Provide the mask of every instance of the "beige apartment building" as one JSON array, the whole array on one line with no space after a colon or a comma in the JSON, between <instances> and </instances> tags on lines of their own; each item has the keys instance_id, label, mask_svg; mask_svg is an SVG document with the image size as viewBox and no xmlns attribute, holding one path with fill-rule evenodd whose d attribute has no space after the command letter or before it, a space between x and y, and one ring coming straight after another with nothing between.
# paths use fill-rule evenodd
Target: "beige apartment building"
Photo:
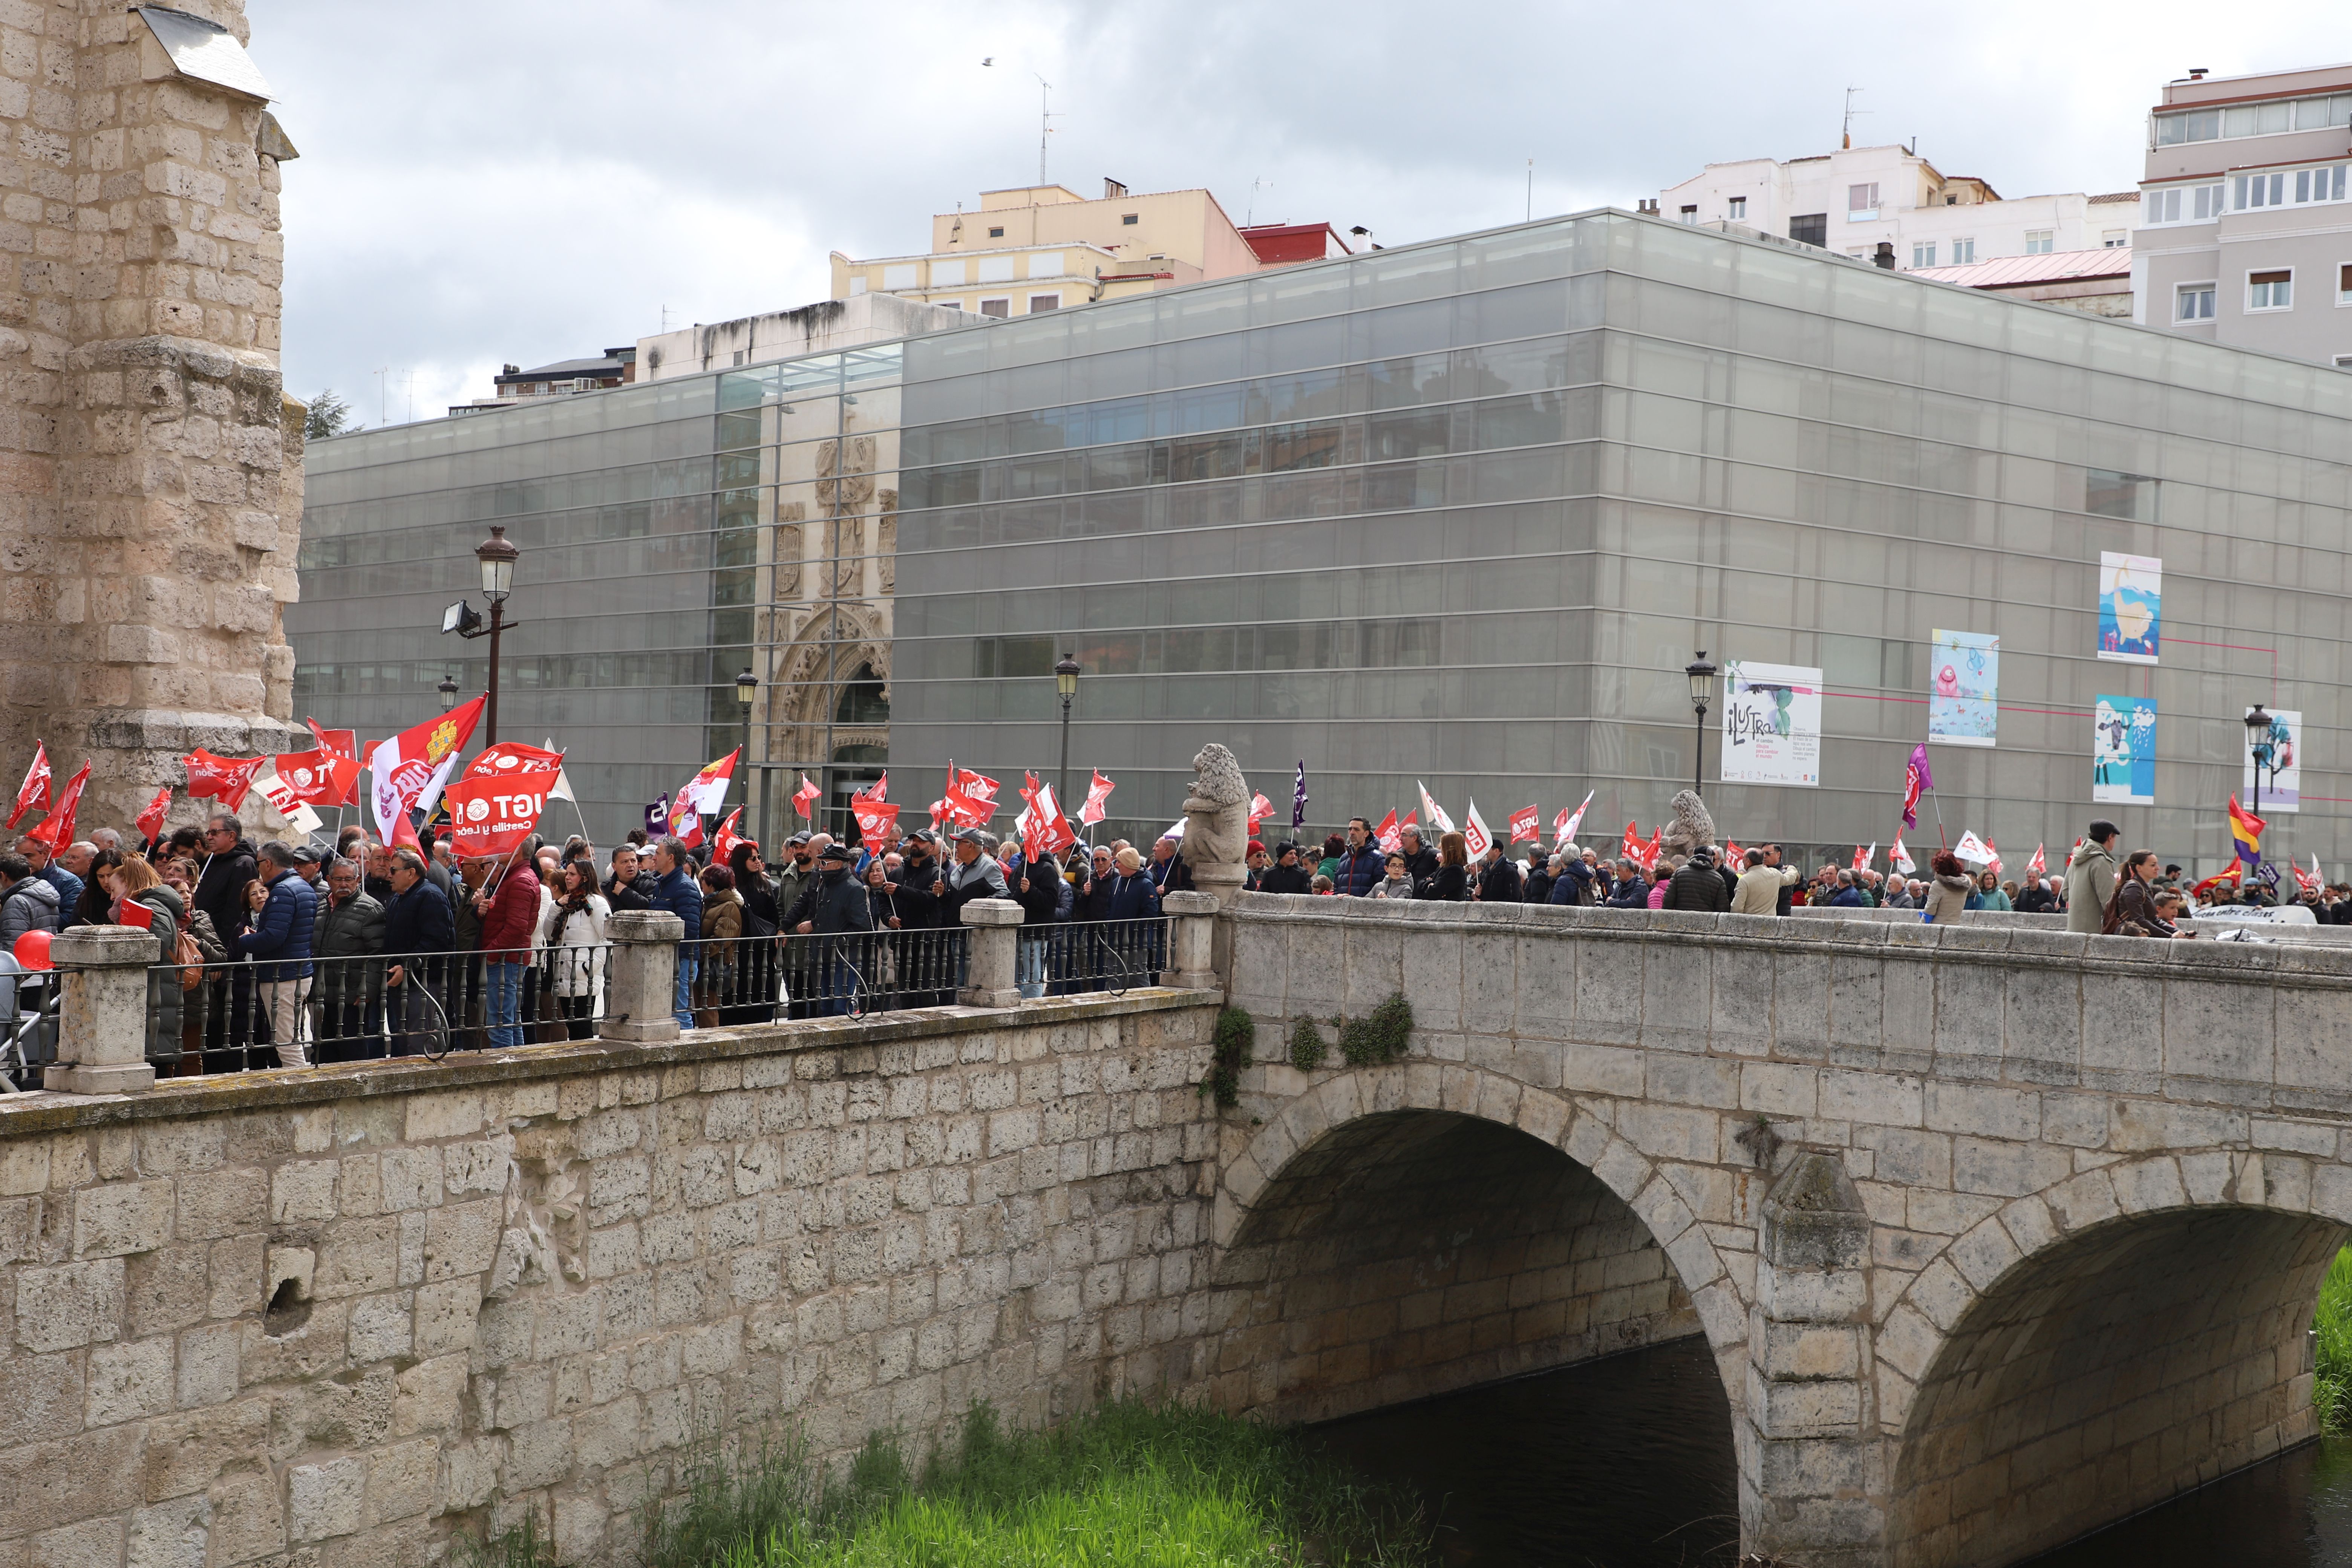
<instances>
[{"instance_id":1,"label":"beige apartment building","mask_svg":"<svg viewBox=\"0 0 2352 1568\"><path fill-rule=\"evenodd\" d=\"M2215 342L2352 369L2352 64L2226 78L2196 71L2167 84L2150 117L2140 212L2133 246L2135 321Z\"/></svg>"},{"instance_id":2,"label":"beige apartment building","mask_svg":"<svg viewBox=\"0 0 2352 1568\"><path fill-rule=\"evenodd\" d=\"M926 253L862 259L832 253L832 295L837 300L882 294L987 316L1022 315L1351 253L1329 224L1236 226L1206 189L1137 194L1107 178L1102 197L1090 200L1057 184L982 193L979 208L933 215L930 249Z\"/></svg>"}]
</instances>

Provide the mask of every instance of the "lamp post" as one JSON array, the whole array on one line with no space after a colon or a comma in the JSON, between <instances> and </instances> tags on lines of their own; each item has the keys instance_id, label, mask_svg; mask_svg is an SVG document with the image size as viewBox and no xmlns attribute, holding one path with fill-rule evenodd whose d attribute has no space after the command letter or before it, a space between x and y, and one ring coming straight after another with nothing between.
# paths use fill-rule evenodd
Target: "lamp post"
<instances>
[{"instance_id":1,"label":"lamp post","mask_svg":"<svg viewBox=\"0 0 2352 1568\"><path fill-rule=\"evenodd\" d=\"M453 674L446 676L437 687L442 710L445 713L453 710L459 687Z\"/></svg>"},{"instance_id":2,"label":"lamp post","mask_svg":"<svg viewBox=\"0 0 2352 1568\"><path fill-rule=\"evenodd\" d=\"M2253 766L2251 814L2260 816L2260 795L2265 772L2271 769L2275 753L2272 740L2272 717L2259 701L2248 710L2243 720Z\"/></svg>"},{"instance_id":3,"label":"lamp post","mask_svg":"<svg viewBox=\"0 0 2352 1568\"><path fill-rule=\"evenodd\" d=\"M1056 786L1057 799L1066 814L1067 807L1067 774L1071 709L1082 668L1073 656L1066 655L1055 666L1062 717L1060 768Z\"/></svg>"},{"instance_id":4,"label":"lamp post","mask_svg":"<svg viewBox=\"0 0 2352 1568\"><path fill-rule=\"evenodd\" d=\"M503 605L510 591L519 549L505 538L505 526L493 524L490 537L476 548L483 592L490 605L486 717L488 746L498 743L499 679L501 633L504 628Z\"/></svg>"},{"instance_id":5,"label":"lamp post","mask_svg":"<svg viewBox=\"0 0 2352 1568\"><path fill-rule=\"evenodd\" d=\"M751 799L751 780L750 737L752 708L759 681L751 668L747 667L735 678L735 687L742 721L742 740L738 763L743 780L743 804L748 806ZM763 826L755 819L753 837L758 837Z\"/></svg>"},{"instance_id":6,"label":"lamp post","mask_svg":"<svg viewBox=\"0 0 2352 1568\"><path fill-rule=\"evenodd\" d=\"M1706 650L1697 650L1696 660L1685 668L1695 715L1694 793L1703 795L1703 756L1706 717L1711 703L1714 681L1717 667L1707 660Z\"/></svg>"}]
</instances>

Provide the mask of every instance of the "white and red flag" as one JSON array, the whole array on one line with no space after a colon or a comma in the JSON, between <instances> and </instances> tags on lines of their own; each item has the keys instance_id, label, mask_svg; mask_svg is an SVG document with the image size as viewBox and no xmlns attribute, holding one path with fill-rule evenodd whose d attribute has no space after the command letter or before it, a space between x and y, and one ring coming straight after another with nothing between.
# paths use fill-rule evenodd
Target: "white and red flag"
<instances>
[{"instance_id":1,"label":"white and red flag","mask_svg":"<svg viewBox=\"0 0 2352 1568\"><path fill-rule=\"evenodd\" d=\"M169 812L173 793L173 785L167 784L161 787L147 807L137 817L135 826L142 837L152 844L157 839Z\"/></svg>"},{"instance_id":2,"label":"white and red flag","mask_svg":"<svg viewBox=\"0 0 2352 1568\"><path fill-rule=\"evenodd\" d=\"M984 826L996 813L995 796L999 788L998 782L968 769L956 768L951 763L946 790L941 800L933 805L934 821L949 821L966 828Z\"/></svg>"},{"instance_id":3,"label":"white and red flag","mask_svg":"<svg viewBox=\"0 0 2352 1568\"><path fill-rule=\"evenodd\" d=\"M1402 846L1402 830L1395 812L1392 807L1374 831L1375 842L1383 854L1400 852Z\"/></svg>"},{"instance_id":4,"label":"white and red flag","mask_svg":"<svg viewBox=\"0 0 2352 1568\"><path fill-rule=\"evenodd\" d=\"M1908 875L1916 869L1916 864L1904 845L1899 834L1890 852L1890 866Z\"/></svg>"},{"instance_id":5,"label":"white and red flag","mask_svg":"<svg viewBox=\"0 0 2352 1568\"><path fill-rule=\"evenodd\" d=\"M1512 815L1509 822L1510 842L1538 841L1540 830L1538 805L1533 804Z\"/></svg>"},{"instance_id":6,"label":"white and red flag","mask_svg":"<svg viewBox=\"0 0 2352 1568\"><path fill-rule=\"evenodd\" d=\"M1115 786L1114 783L1096 771L1092 771L1089 789L1079 816L1081 825L1090 826L1104 821L1107 816L1107 802Z\"/></svg>"},{"instance_id":7,"label":"white and red flag","mask_svg":"<svg viewBox=\"0 0 2352 1568\"><path fill-rule=\"evenodd\" d=\"M13 831L25 816L33 811L47 811L52 804L52 773L44 744L37 742L36 755L16 797L13 808L5 825L7 831Z\"/></svg>"},{"instance_id":8,"label":"white and red flag","mask_svg":"<svg viewBox=\"0 0 2352 1568\"><path fill-rule=\"evenodd\" d=\"M79 799L87 784L91 766L86 763L68 781L58 797L56 806L43 821L27 830L26 837L37 838L47 845L52 855L59 853L73 841L74 820Z\"/></svg>"},{"instance_id":9,"label":"white and red flag","mask_svg":"<svg viewBox=\"0 0 2352 1568\"><path fill-rule=\"evenodd\" d=\"M1062 852L1076 840L1049 784L1038 786L1019 819L1024 857L1033 862Z\"/></svg>"},{"instance_id":10,"label":"white and red flag","mask_svg":"<svg viewBox=\"0 0 2352 1568\"><path fill-rule=\"evenodd\" d=\"M813 820L813 807L821 795L819 788L803 773L800 776L800 786L791 797L795 815L806 820Z\"/></svg>"},{"instance_id":11,"label":"white and red flag","mask_svg":"<svg viewBox=\"0 0 2352 1568\"><path fill-rule=\"evenodd\" d=\"M1465 826L1464 831L1467 853L1474 861L1484 856L1494 844L1490 832L1478 813L1472 796L1465 812Z\"/></svg>"},{"instance_id":12,"label":"white and red flag","mask_svg":"<svg viewBox=\"0 0 2352 1568\"><path fill-rule=\"evenodd\" d=\"M1622 842L1620 858L1640 864L1643 852L1643 841L1639 837L1637 821L1629 821Z\"/></svg>"},{"instance_id":13,"label":"white and red flag","mask_svg":"<svg viewBox=\"0 0 2352 1568\"><path fill-rule=\"evenodd\" d=\"M276 778L301 803L311 805L341 806L352 799L361 769L359 763L352 757L323 749L312 752L275 755L272 762Z\"/></svg>"},{"instance_id":14,"label":"white and red flag","mask_svg":"<svg viewBox=\"0 0 2352 1568\"><path fill-rule=\"evenodd\" d=\"M1594 793L1590 791L1583 801L1572 813L1564 808L1554 820L1555 841L1563 842L1572 840L1583 816L1591 805Z\"/></svg>"},{"instance_id":15,"label":"white and red flag","mask_svg":"<svg viewBox=\"0 0 2352 1568\"><path fill-rule=\"evenodd\" d=\"M2028 877L2038 879L2043 876L2046 870L2045 846L2037 842L2037 847L2027 868Z\"/></svg>"},{"instance_id":16,"label":"white and red flag","mask_svg":"<svg viewBox=\"0 0 2352 1568\"><path fill-rule=\"evenodd\" d=\"M1654 875L1663 849L1663 825L1654 829L1652 837L1641 851L1641 865L1645 874Z\"/></svg>"},{"instance_id":17,"label":"white and red flag","mask_svg":"<svg viewBox=\"0 0 2352 1568\"><path fill-rule=\"evenodd\" d=\"M1415 784L1419 792L1423 812L1427 822L1441 833L1455 831L1455 825L1438 805L1418 779Z\"/></svg>"},{"instance_id":18,"label":"white and red flag","mask_svg":"<svg viewBox=\"0 0 2352 1568\"><path fill-rule=\"evenodd\" d=\"M461 778L449 784L445 791L450 825L449 837L453 850L462 858L509 854L534 830L543 811L552 774L537 772L514 777Z\"/></svg>"},{"instance_id":19,"label":"white and red flag","mask_svg":"<svg viewBox=\"0 0 2352 1568\"><path fill-rule=\"evenodd\" d=\"M2322 879L2318 859L2315 851L2313 868L2307 873L2290 859L2287 863L2300 891L2305 895L2317 896L2322 892Z\"/></svg>"},{"instance_id":20,"label":"white and red flag","mask_svg":"<svg viewBox=\"0 0 2352 1568\"><path fill-rule=\"evenodd\" d=\"M1259 825L1273 814L1274 808L1271 803L1260 793L1254 792L1249 809L1248 825L1249 835L1254 837L1257 836Z\"/></svg>"},{"instance_id":21,"label":"white and red flag","mask_svg":"<svg viewBox=\"0 0 2352 1568\"><path fill-rule=\"evenodd\" d=\"M1995 861L1995 855L1989 846L1970 830L1964 830L1960 839L1953 846L1952 853L1962 861L1988 865Z\"/></svg>"},{"instance_id":22,"label":"white and red flag","mask_svg":"<svg viewBox=\"0 0 2352 1568\"><path fill-rule=\"evenodd\" d=\"M388 845L417 842L405 819L409 810L430 811L457 764L458 754L479 720L487 698L478 697L456 709L375 744L369 758L373 810L382 841Z\"/></svg>"},{"instance_id":23,"label":"white and red flag","mask_svg":"<svg viewBox=\"0 0 2352 1568\"><path fill-rule=\"evenodd\" d=\"M1866 850L1861 846L1856 847L1851 868L1857 871L1868 868L1874 864L1877 849L1877 844L1874 841Z\"/></svg>"},{"instance_id":24,"label":"white and red flag","mask_svg":"<svg viewBox=\"0 0 2352 1568\"><path fill-rule=\"evenodd\" d=\"M1998 877L2001 868L2001 861L1997 847L1988 838L1985 843L1989 854L1988 868Z\"/></svg>"},{"instance_id":25,"label":"white and red flag","mask_svg":"<svg viewBox=\"0 0 2352 1568\"><path fill-rule=\"evenodd\" d=\"M734 847L740 843L751 842L756 850L756 842L741 838L734 830L743 808L739 805L718 825L713 837L714 862L731 865L731 854Z\"/></svg>"},{"instance_id":26,"label":"white and red flag","mask_svg":"<svg viewBox=\"0 0 2352 1568\"><path fill-rule=\"evenodd\" d=\"M701 817L681 790L677 798L672 803L667 822L667 835L678 839L680 843L689 847L702 844L704 837Z\"/></svg>"},{"instance_id":27,"label":"white and red flag","mask_svg":"<svg viewBox=\"0 0 2352 1568\"><path fill-rule=\"evenodd\" d=\"M1726 862L1736 870L1739 868L1744 861L1745 852L1737 841L1727 841L1727 850L1729 859Z\"/></svg>"},{"instance_id":28,"label":"white and red flag","mask_svg":"<svg viewBox=\"0 0 2352 1568\"><path fill-rule=\"evenodd\" d=\"M358 761L362 755L356 742L356 731L352 730L327 730L319 725L315 719L306 718L306 725L319 741L321 748Z\"/></svg>"},{"instance_id":29,"label":"white and red flag","mask_svg":"<svg viewBox=\"0 0 2352 1568\"><path fill-rule=\"evenodd\" d=\"M200 747L181 760L188 773L187 790L193 797L212 799L225 810L232 813L239 809L267 758L231 759L217 757Z\"/></svg>"},{"instance_id":30,"label":"white and red flag","mask_svg":"<svg viewBox=\"0 0 2352 1568\"><path fill-rule=\"evenodd\" d=\"M281 776L274 773L256 780L254 787L288 822L296 831L307 835L321 826L321 820L302 796Z\"/></svg>"},{"instance_id":31,"label":"white and red flag","mask_svg":"<svg viewBox=\"0 0 2352 1568\"><path fill-rule=\"evenodd\" d=\"M678 793L678 805L698 814L718 816L722 810L733 771L741 752L740 748L707 764Z\"/></svg>"}]
</instances>

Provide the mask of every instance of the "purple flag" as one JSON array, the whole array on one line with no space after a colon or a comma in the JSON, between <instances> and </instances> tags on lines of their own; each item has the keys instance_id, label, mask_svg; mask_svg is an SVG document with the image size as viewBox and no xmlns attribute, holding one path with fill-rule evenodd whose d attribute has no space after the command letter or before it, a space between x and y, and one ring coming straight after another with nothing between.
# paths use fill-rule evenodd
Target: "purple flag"
<instances>
[{"instance_id":1,"label":"purple flag","mask_svg":"<svg viewBox=\"0 0 2352 1568\"><path fill-rule=\"evenodd\" d=\"M1298 763L1294 792L1292 825L1294 831L1303 826L1305 809L1308 800L1303 758Z\"/></svg>"},{"instance_id":2,"label":"purple flag","mask_svg":"<svg viewBox=\"0 0 2352 1568\"><path fill-rule=\"evenodd\" d=\"M1917 825L1916 807L1923 792L1934 788L1926 745L1916 744L1906 768L1906 794L1902 812L1904 824L1906 828L1916 828Z\"/></svg>"},{"instance_id":3,"label":"purple flag","mask_svg":"<svg viewBox=\"0 0 2352 1568\"><path fill-rule=\"evenodd\" d=\"M646 830L650 837L656 839L668 836L669 797L667 792L646 807L644 821Z\"/></svg>"}]
</instances>

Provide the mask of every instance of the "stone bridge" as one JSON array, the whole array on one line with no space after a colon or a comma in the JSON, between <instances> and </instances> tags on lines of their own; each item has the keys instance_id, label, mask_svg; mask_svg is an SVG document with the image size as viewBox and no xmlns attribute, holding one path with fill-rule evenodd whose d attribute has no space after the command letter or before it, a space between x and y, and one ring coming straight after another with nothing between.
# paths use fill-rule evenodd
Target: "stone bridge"
<instances>
[{"instance_id":1,"label":"stone bridge","mask_svg":"<svg viewBox=\"0 0 2352 1568\"><path fill-rule=\"evenodd\" d=\"M2343 1141L2352 1107L2352 953L2331 948L2148 942L1980 926L1250 897L1233 910L1231 1000L1257 1018L1260 1064L1244 1079L1249 1128L1228 1126L1213 1225L1220 1297L1210 1386L1220 1404L1297 1416L1336 1415L1688 1332L1704 1333L1720 1368L1748 1550L1805 1564L1997 1564L2016 1561L2312 1436L2310 1320L2320 1280L2352 1222L2352 1170ZM1408 1060L1305 1073L1268 1061L1295 1019L1360 1015L1400 989L1416 1014Z\"/></svg>"},{"instance_id":2,"label":"stone bridge","mask_svg":"<svg viewBox=\"0 0 2352 1568\"><path fill-rule=\"evenodd\" d=\"M1187 900L1169 987L1023 1003L1009 994L1015 910L975 903L971 986L957 1007L664 1037L668 916L615 916L618 1039L143 1086L134 1067L143 934L76 933L68 1024L79 1091L0 1099L0 1562L93 1568L424 1568L450 1540L540 1513L564 1563L630 1558L642 1504L677 1490L696 1455L793 1423L833 1455L880 1425L932 1433L977 1395L1034 1423L1119 1392L1165 1392L1276 1419L1331 1416L1696 1333L1722 1372L1721 1442L1738 1467L1745 1545L1790 1564L2005 1564L2311 1436L2308 1318L2352 1209L2343 1131L2352 1114L2352 953L2336 948L2136 942L2024 929L1247 897ZM1294 1069L1284 1041L1298 1019L1357 1018L1402 990L1417 1022L1401 1061ZM1218 953L1258 1043L1230 1110L1195 1091L1210 1063Z\"/></svg>"}]
</instances>

